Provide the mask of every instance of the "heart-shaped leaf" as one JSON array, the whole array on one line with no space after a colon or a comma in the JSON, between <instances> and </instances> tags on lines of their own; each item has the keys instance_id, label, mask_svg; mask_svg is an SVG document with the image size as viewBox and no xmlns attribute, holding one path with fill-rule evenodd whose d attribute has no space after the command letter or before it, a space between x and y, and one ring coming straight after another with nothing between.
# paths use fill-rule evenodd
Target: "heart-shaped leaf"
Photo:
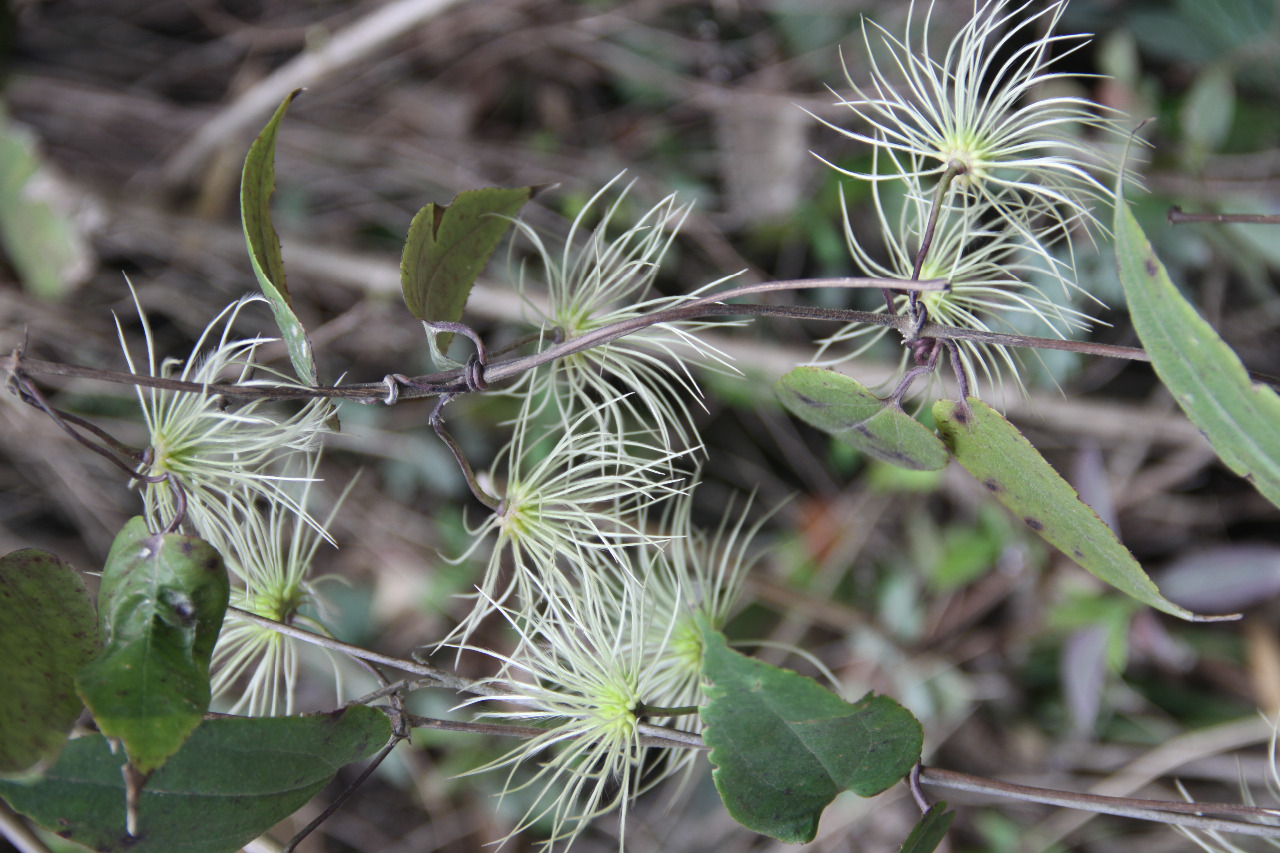
<instances>
[{"instance_id":1,"label":"heart-shaped leaf","mask_svg":"<svg viewBox=\"0 0 1280 853\"><path fill-rule=\"evenodd\" d=\"M868 455L894 465L913 470L939 470L948 464L950 458L946 448L934 433L903 411L899 403L882 400L851 377L829 370L801 365L782 377L774 387L779 399L790 412L806 422L842 440Z\"/></svg>"},{"instance_id":2,"label":"heart-shaped leaf","mask_svg":"<svg viewBox=\"0 0 1280 853\"><path fill-rule=\"evenodd\" d=\"M953 401L938 401L932 409L940 434L956 458L997 499L1039 535L1095 576L1139 601L1164 612L1195 622L1238 617L1201 617L1165 599L1131 553L1090 507L1082 502L1074 488L1059 475L1018 429L988 405L970 396L966 406Z\"/></svg>"},{"instance_id":3,"label":"heart-shaped leaf","mask_svg":"<svg viewBox=\"0 0 1280 853\"><path fill-rule=\"evenodd\" d=\"M745 827L786 842L803 843L814 839L821 813L839 792L847 790L864 797L874 796L901 780L919 759L922 746L922 725L907 711L890 698L869 693L851 705L807 677L754 660L730 650L724 637L700 617L704 649L703 668L708 702L701 710L705 741L710 748L714 782L729 813Z\"/></svg>"},{"instance_id":4,"label":"heart-shaped leaf","mask_svg":"<svg viewBox=\"0 0 1280 853\"><path fill-rule=\"evenodd\" d=\"M1202 431L1225 464L1250 482L1275 505L1280 506L1280 397L1273 389L1253 382L1240 359L1174 286L1133 214L1120 198L1116 205L1114 225L1118 266L1133 324L1156 372L1190 420Z\"/></svg>"},{"instance_id":5,"label":"heart-shaped leaf","mask_svg":"<svg viewBox=\"0 0 1280 853\"><path fill-rule=\"evenodd\" d=\"M134 769L144 775L163 765L199 724L210 702L209 664L229 598L229 581L220 556L209 544L193 536L149 533L144 519L136 517L127 522L109 552L99 592L99 623L103 651L79 671L75 684L103 734L122 740Z\"/></svg>"},{"instance_id":6,"label":"heart-shaped leaf","mask_svg":"<svg viewBox=\"0 0 1280 853\"><path fill-rule=\"evenodd\" d=\"M28 548L0 557L0 685L0 774L25 772L41 760L50 761L59 753L84 705L75 690L75 673L97 653L97 615L79 574L51 553Z\"/></svg>"},{"instance_id":7,"label":"heart-shaped leaf","mask_svg":"<svg viewBox=\"0 0 1280 853\"><path fill-rule=\"evenodd\" d=\"M278 718L223 718L203 722L170 760L152 775L139 797L136 835L127 834L125 824L125 783L121 775L126 756L111 750L105 738L96 735L71 741L45 777L30 783L0 781L0 794L16 809L55 834L104 853L233 853L305 804L331 779L340 766L369 757L390 740L390 722L383 713L363 705L328 714Z\"/></svg>"},{"instance_id":8,"label":"heart-shaped leaf","mask_svg":"<svg viewBox=\"0 0 1280 853\"><path fill-rule=\"evenodd\" d=\"M402 255L401 268L402 287L405 303L414 316L426 322L459 322L474 282L510 226L511 220L538 190L534 187L489 188L460 192L449 205L427 204L412 220ZM452 334L443 332L437 338L441 352L447 349Z\"/></svg>"},{"instance_id":9,"label":"heart-shaped leaf","mask_svg":"<svg viewBox=\"0 0 1280 853\"><path fill-rule=\"evenodd\" d=\"M297 375L308 385L317 385L317 372L312 349L304 328L291 307L291 299L287 286L279 240L271 220L270 201L275 188L274 173L274 155L279 126L291 101L302 90L296 90L287 96L266 126L253 143L246 158L242 175L240 202L243 228L254 273L274 315Z\"/></svg>"}]
</instances>

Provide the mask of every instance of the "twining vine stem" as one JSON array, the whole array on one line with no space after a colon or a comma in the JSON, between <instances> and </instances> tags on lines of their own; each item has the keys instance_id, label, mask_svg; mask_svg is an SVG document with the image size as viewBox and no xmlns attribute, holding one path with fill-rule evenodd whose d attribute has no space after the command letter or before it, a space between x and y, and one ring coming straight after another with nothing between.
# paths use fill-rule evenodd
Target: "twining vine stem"
<instances>
[{"instance_id":1,"label":"twining vine stem","mask_svg":"<svg viewBox=\"0 0 1280 853\"><path fill-rule=\"evenodd\" d=\"M539 352L488 363L483 374L489 382L513 378L537 366L601 345L654 325L715 316L768 316L894 327L905 338L927 338L1072 351L1088 355L1148 361L1146 353L1138 348L964 329L930 322L913 329L913 319L905 315L803 306L784 306L753 304L726 304L725 300L761 293L823 287L866 288L890 287L908 292L945 290L947 282L938 278L919 282L878 278L788 280L748 285L687 300L669 307L617 321L583 335L555 343ZM12 351L0 364L13 377L40 375L84 378L177 392L216 393L229 402L246 402L254 400L348 399L366 403L380 402L388 398L388 381L335 386L315 386L262 382L205 384L102 368L47 361L28 357L22 347ZM464 367L411 378L394 398L409 399L468 392L468 370Z\"/></svg>"}]
</instances>

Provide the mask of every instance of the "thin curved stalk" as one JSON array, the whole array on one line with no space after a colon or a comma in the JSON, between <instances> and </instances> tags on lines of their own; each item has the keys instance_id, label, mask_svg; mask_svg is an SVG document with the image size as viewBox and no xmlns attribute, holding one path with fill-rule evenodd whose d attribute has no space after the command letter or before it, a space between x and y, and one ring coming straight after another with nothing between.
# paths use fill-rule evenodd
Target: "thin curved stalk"
<instances>
[{"instance_id":1,"label":"thin curved stalk","mask_svg":"<svg viewBox=\"0 0 1280 853\"><path fill-rule=\"evenodd\" d=\"M1280 839L1280 825L1269 825L1204 817L1208 814L1280 821L1280 810L1265 809L1233 804L1181 802L1105 796L1025 786L954 771L921 766L918 778L922 784L1028 802L1032 802L1193 828Z\"/></svg>"}]
</instances>

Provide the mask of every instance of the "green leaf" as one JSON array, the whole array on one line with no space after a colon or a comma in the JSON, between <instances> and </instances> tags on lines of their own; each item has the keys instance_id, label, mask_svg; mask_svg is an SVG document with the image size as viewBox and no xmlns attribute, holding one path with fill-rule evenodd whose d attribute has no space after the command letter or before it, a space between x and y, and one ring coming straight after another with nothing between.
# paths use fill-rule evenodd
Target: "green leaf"
<instances>
[{"instance_id":1,"label":"green leaf","mask_svg":"<svg viewBox=\"0 0 1280 853\"><path fill-rule=\"evenodd\" d=\"M151 534L140 516L127 523L112 545L104 570L99 595L99 624L103 648L100 655L78 672L76 686L104 735L122 740L134 768L144 775L163 765L199 724L210 701L209 664L229 598L229 581L220 556L209 544L197 538L175 534Z\"/></svg>"},{"instance_id":2,"label":"green leaf","mask_svg":"<svg viewBox=\"0 0 1280 853\"><path fill-rule=\"evenodd\" d=\"M74 193L47 166L40 154L35 136L23 126L10 120L0 110L0 245L25 289L42 298L59 298L89 278L96 269L96 259L89 243L76 225Z\"/></svg>"},{"instance_id":3,"label":"green leaf","mask_svg":"<svg viewBox=\"0 0 1280 853\"><path fill-rule=\"evenodd\" d=\"M732 818L750 829L786 842L803 843L814 839L821 813L839 792L848 790L864 797L874 796L904 778L920 757L923 731L917 719L891 699L870 693L851 705L807 677L754 660L729 649L725 638L700 617L704 649L703 668L708 702L701 711L716 787Z\"/></svg>"},{"instance_id":4,"label":"green leaf","mask_svg":"<svg viewBox=\"0 0 1280 853\"><path fill-rule=\"evenodd\" d=\"M402 289L405 303L415 317L426 322L460 321L471 287L511 224L511 220L538 190L534 187L470 189L459 193L449 205L427 204L412 220L402 255L401 268ZM444 332L437 337L441 352L446 350L452 335Z\"/></svg>"},{"instance_id":5,"label":"green leaf","mask_svg":"<svg viewBox=\"0 0 1280 853\"><path fill-rule=\"evenodd\" d=\"M1182 130L1195 155L1202 159L1203 155L1219 149L1226 140L1230 131L1235 107L1235 94L1232 69L1226 63L1206 66L1197 75L1179 111L1179 119Z\"/></svg>"},{"instance_id":6,"label":"green leaf","mask_svg":"<svg viewBox=\"0 0 1280 853\"><path fill-rule=\"evenodd\" d=\"M79 574L57 557L41 550L25 549L0 557L0 685L0 774L25 772L41 761L50 761L59 753L84 705L75 691L75 674L97 651L96 613Z\"/></svg>"},{"instance_id":7,"label":"green leaf","mask_svg":"<svg viewBox=\"0 0 1280 853\"><path fill-rule=\"evenodd\" d=\"M779 399L790 412L806 422L844 441L874 458L912 470L940 470L948 464L949 458L946 448L931 431L902 410L900 404L880 399L854 379L827 369L800 366L779 379L775 387Z\"/></svg>"},{"instance_id":8,"label":"green leaf","mask_svg":"<svg viewBox=\"0 0 1280 853\"><path fill-rule=\"evenodd\" d=\"M1167 386L1189 419L1203 432L1220 458L1230 469L1251 482L1271 502L1280 507L1280 398L1273 389L1253 382L1238 357L1175 287L1132 213L1121 200L1117 202L1114 227L1119 270L1133 324L1159 378Z\"/></svg>"},{"instance_id":9,"label":"green leaf","mask_svg":"<svg viewBox=\"0 0 1280 853\"><path fill-rule=\"evenodd\" d=\"M104 737L94 735L69 742L55 766L40 780L30 783L0 781L0 794L16 809L50 831L103 853L233 853L308 802L333 776L341 766L370 757L390 739L390 724L385 714L365 706L355 706L332 714L275 718L224 718L205 721L166 765L153 774L140 795L136 836L128 836L125 827L125 784L122 778L123 754L113 754Z\"/></svg>"},{"instance_id":10,"label":"green leaf","mask_svg":"<svg viewBox=\"0 0 1280 853\"><path fill-rule=\"evenodd\" d=\"M271 220L270 201L275 188L274 171L274 155L279 126L289 105L301 90L296 90L287 96L263 130L254 141L246 158L242 175L240 202L243 228L254 273L269 303L297 374L308 385L317 385L317 373L312 349L304 328L292 310L278 237Z\"/></svg>"},{"instance_id":11,"label":"green leaf","mask_svg":"<svg viewBox=\"0 0 1280 853\"><path fill-rule=\"evenodd\" d=\"M899 853L933 853L943 840L955 817L955 812L947 812L945 800L932 805L921 820L913 829L901 847Z\"/></svg>"},{"instance_id":12,"label":"green leaf","mask_svg":"<svg viewBox=\"0 0 1280 853\"><path fill-rule=\"evenodd\" d=\"M1021 433L998 412L976 398L969 397L967 406L953 401L937 401L932 410L943 440L957 459L998 500L1039 535L1098 578L1143 603L1167 613L1192 621L1207 621L1216 617L1201 617L1165 599L1130 552L1092 509L1082 502L1074 488L1061 477Z\"/></svg>"}]
</instances>

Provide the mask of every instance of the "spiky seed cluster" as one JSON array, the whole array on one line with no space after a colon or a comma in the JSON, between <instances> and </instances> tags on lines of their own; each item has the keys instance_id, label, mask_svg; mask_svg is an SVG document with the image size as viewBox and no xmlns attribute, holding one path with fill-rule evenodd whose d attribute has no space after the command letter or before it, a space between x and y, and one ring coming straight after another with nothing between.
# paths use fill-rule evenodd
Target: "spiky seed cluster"
<instances>
[{"instance_id":1,"label":"spiky seed cluster","mask_svg":"<svg viewBox=\"0 0 1280 853\"><path fill-rule=\"evenodd\" d=\"M308 502L316 475L321 444L333 407L317 399L290 416L258 402L232 407L214 391L215 383L231 380L251 386L253 372L268 372L274 385L284 378L253 362L257 347L268 339L233 337L233 326L246 305L263 299L249 296L223 310L206 327L185 361L170 359L157 363L151 326L145 313L138 307L147 353L146 369L153 376L175 378L205 386L199 394L137 388L149 441L139 473L147 478L142 488L146 518L155 531L176 522L214 545L233 576L232 604L266 618L291 623L306 621L322 633L324 627L299 615L301 607L318 604L308 573L321 540L331 541L323 525L310 514ZM241 620L231 613L214 652L212 692L232 702L233 711L254 715L292 713L298 666L296 643L276 633ZM139 373L117 320L121 341L131 372Z\"/></svg>"},{"instance_id":2,"label":"spiky seed cluster","mask_svg":"<svg viewBox=\"0 0 1280 853\"><path fill-rule=\"evenodd\" d=\"M703 651L699 615L715 630L724 629L742 593L746 573L758 555L751 550L753 541L768 515L748 527L750 503L740 508L730 499L718 528L712 536L694 526L691 518L692 500L684 496L669 503L661 527L671 535L671 543L659 551L645 553L643 566L635 574L645 580L645 596L651 603L655 615L645 636L645 657L653 662L653 693L648 702L665 707L680 707L699 704L702 700L701 675ZM673 719L676 726L696 730L700 725L697 715ZM616 606L625 618L629 618L620 601Z\"/></svg>"},{"instance_id":3,"label":"spiky seed cluster","mask_svg":"<svg viewBox=\"0 0 1280 853\"><path fill-rule=\"evenodd\" d=\"M207 325L185 362L169 358L157 364L151 327L144 312L138 307L147 350L147 371L150 375L202 384L206 388L199 394L136 388L149 438L141 473L156 481L144 483L143 494L147 517L154 530L173 523L180 508L171 485L157 479L162 475L172 479L186 497L186 519L198 533L228 541L245 519L256 514L256 501L269 505L282 504L315 527L319 527L297 502L287 485L293 478L280 472L290 455L315 453L327 431L333 405L323 400L314 400L287 417L257 401L232 407L215 391L216 383L230 379L241 385L253 385L252 373L268 371L253 361L256 349L269 338L236 339L232 335L232 327L245 305L266 300L249 296L226 308ZM139 373L117 321L121 343L131 372ZM272 385L284 378L272 373Z\"/></svg>"},{"instance_id":4,"label":"spiky seed cluster","mask_svg":"<svg viewBox=\"0 0 1280 853\"><path fill-rule=\"evenodd\" d=\"M459 651L472 648L481 620L496 614L515 630L514 650L499 656L503 671L489 685L497 694L473 700L489 716L539 726L543 731L480 770L506 770L506 791L532 789L532 804L512 834L546 819L553 826L546 844L571 843L592 817L618 810L624 819L631 799L687 762L649 760L640 732L644 708L698 704L701 638L693 626L699 607L722 626L740 590L749 532L737 521L710 542L694 532L689 516L692 475L682 473L683 461L699 448L688 402L698 391L685 363L695 353L717 361L721 356L695 339L696 323L654 326L563 360L509 390L523 399L510 442L498 455L488 477L496 507L471 533L477 538L459 560L479 554L483 543L493 543L471 610L450 638ZM517 224L547 275L548 305L538 310L543 339L588 340L598 329L680 301L645 298L687 209L668 196L629 227L616 227L628 192L625 188L599 215L599 223L580 239L608 186L575 219L564 252L552 252L532 227ZM697 727L696 713L658 717L674 727Z\"/></svg>"},{"instance_id":5,"label":"spiky seed cluster","mask_svg":"<svg viewBox=\"0 0 1280 853\"><path fill-rule=\"evenodd\" d=\"M1084 98L1070 95L1039 97L1045 84L1079 76L1056 70L1054 65L1089 42L1087 36L1054 33L1068 3L1060 0L1033 14L1030 1L1010 9L1007 0L985 0L950 44L940 62L929 53L928 38L934 3L930 2L916 42L911 31L917 5L910 3L906 35L901 40L876 23L863 21L863 39L870 62L871 85L865 90L846 74L855 97L840 101L871 128L870 133L829 125L845 135L897 153L898 175L841 171L868 181L937 177L953 167L958 171L957 187L970 203L985 202L1012 231L1040 246L1046 233L1052 240L1065 235L1076 221L1100 227L1091 209L1095 202L1112 200L1111 186L1093 175L1098 168L1115 172L1080 139L1080 129L1091 126L1108 133L1119 132L1114 122L1099 115L1104 109ZM1035 221L1046 217L1051 221L1047 228Z\"/></svg>"},{"instance_id":6,"label":"spiky seed cluster","mask_svg":"<svg viewBox=\"0 0 1280 853\"><path fill-rule=\"evenodd\" d=\"M266 619L296 625L321 634L329 633L322 623L301 613L304 608L323 611L324 606L311 575L313 561L323 539L328 538L283 504L274 504L248 518L228 542L212 540L233 576L231 605ZM228 712L260 716L293 715L299 665L300 641L248 621L232 611L228 614L213 657L214 676L211 687L214 698L235 699ZM309 466L303 473L296 503L307 511L319 459L317 453L302 463ZM330 656L339 704L342 700L341 672ZM347 495L346 490L336 501L325 523L326 527Z\"/></svg>"},{"instance_id":7,"label":"spiky seed cluster","mask_svg":"<svg viewBox=\"0 0 1280 853\"><path fill-rule=\"evenodd\" d=\"M672 330L659 328L580 353L518 387L525 396L524 424L551 405L563 436L547 456L526 462L525 425L505 454L508 480L502 501L482 531L497 533L498 547L485 572L477 613L497 611L517 630L518 643L493 685L513 710L492 710L489 715L541 725L544 731L484 769L508 769L508 787L541 786L516 831L549 817L553 827L549 843L574 840L587 819L615 808L625 813L629 799L643 787L640 708L682 726L680 706L699 703L702 648L696 613L722 626L740 589L752 529L729 523L709 542L691 528L687 491L653 475L676 458L667 448L693 434L688 408L678 395L695 389L684 368L670 366ZM1066 77L1053 64L1084 43L1083 37L1054 35L1066 0L1036 12L998 0L986 0L938 61L926 50L932 2L917 43L909 20L904 40L873 24L864 24L863 38L873 62L871 86L843 102L871 129L840 132L873 145L877 155L871 174L847 173L873 182L887 264L846 230L852 255L867 273L884 277L948 278L952 290L923 297L919 304L936 320L979 330L997 329L1018 314L1059 335L1083 324L1083 316L1043 295L1028 279L1046 275L1074 285L1068 235L1079 226L1097 226L1092 206L1112 196L1075 134L1081 126L1113 130L1088 101L1068 95L1036 99L1043 85ZM541 311L544 335L573 341L649 307L640 300L686 211L667 199L612 241L607 235L625 190L576 254L572 247L585 219L575 219L568 247L557 259L532 229L521 226L548 271L549 307ZM968 371L1017 373L1017 363L1003 351L974 344L961 352ZM658 525L666 542L660 550L646 530L656 488L666 502ZM891 180L903 188L901 213L889 214L879 186ZM655 417L657 439L638 439L626 423ZM516 767L542 754L548 756L529 781L516 782ZM509 586L497 584L504 554L512 565ZM926 232L932 232L932 246L917 270ZM618 383L635 395L617 398ZM827 344L854 336L845 329ZM669 773L679 762L657 764Z\"/></svg>"},{"instance_id":8,"label":"spiky seed cluster","mask_svg":"<svg viewBox=\"0 0 1280 853\"><path fill-rule=\"evenodd\" d=\"M533 373L514 390L555 406L563 419L571 419L577 411L593 411L601 433L619 435L631 428L626 421L649 425L668 447L688 448L696 443L689 401L700 398L700 391L685 363L693 356L731 370L724 355L699 339L696 333L709 325L701 322L656 323L612 342L555 361L545 372ZM599 221L581 242L578 237L620 175L593 196L574 219L562 252L554 255L537 231L522 221L515 224L538 254L547 289L547 304L533 306L544 338L562 341L581 339L601 328L680 301L649 294L663 260L691 206L677 205L675 194L665 197L617 236L610 234L632 186L626 186L604 210Z\"/></svg>"},{"instance_id":9,"label":"spiky seed cluster","mask_svg":"<svg viewBox=\"0 0 1280 853\"><path fill-rule=\"evenodd\" d=\"M872 183L889 264L881 263L845 228L857 264L871 274L911 278L929 222L936 220L936 232L920 275L950 278L952 292L927 295L922 301L930 316L940 322L981 331L1020 331L1061 336L1087 326L1087 317L1063 302L1077 286L1070 236L1104 229L1094 214L1095 205L1111 203L1116 167L1082 137L1088 129L1114 136L1120 129L1099 105L1070 94L1043 96L1046 88L1078 77L1056 69L1062 59L1087 44L1088 36L1056 34L1067 0L1059 0L1036 12L1026 3L985 0L938 60L928 49L929 33L935 6L930 2L916 33L917 4L909 5L906 33L901 39L880 25L864 20L862 34L870 67L870 83L861 86L846 72L854 96L841 99L862 125L853 130L826 123L846 136L873 145L872 171L839 170ZM966 343L960 352L970 374L981 372L996 384L1003 373L1018 377L1017 361L1005 347ZM885 182L898 186L904 199L900 216L887 215L879 188ZM1064 291L1055 302L1031 282L1042 277L1057 279ZM847 327L825 343L824 349L864 333ZM1042 328L1024 329L1019 317Z\"/></svg>"},{"instance_id":10,"label":"spiky seed cluster","mask_svg":"<svg viewBox=\"0 0 1280 853\"><path fill-rule=\"evenodd\" d=\"M999 227L999 219L985 202L966 204L954 197L938 202L911 187L915 179L906 179L908 186L895 219L889 211L882 183L872 184L872 197L888 262L883 262L857 237L842 197L846 242L857 265L869 275L907 279L912 276L935 202L939 204L931 246L920 269L920 278L944 278L951 284L949 290L920 294L919 299L930 319L943 324L981 331L1050 335L1065 338L1089 327L1088 315L1048 297L1035 282L1052 278L1056 272L1037 252L1028 252L1020 235ZM980 374L995 388L1007 376L1022 385L1017 354L1008 347L960 339L961 357L970 376ZM887 331L886 327L851 323L820 342L820 360L836 345L861 340L860 346L829 361L838 362L858 355ZM907 296L901 295L895 301L900 310L906 309Z\"/></svg>"},{"instance_id":11,"label":"spiky seed cluster","mask_svg":"<svg viewBox=\"0 0 1280 853\"><path fill-rule=\"evenodd\" d=\"M591 819L618 810L624 828L629 801L682 769L691 770L696 753L668 749L663 760L648 760L640 726L645 719L687 731L700 729L700 717L687 709L702 702L701 680L702 642L696 615L703 614L714 629L722 628L736 606L746 569L752 564L751 541L761 525L745 526L745 512L729 507L717 534L708 538L691 525L689 492L670 499L658 526L671 536L663 548L643 547L623 551L626 566L602 574L597 581L552 588L531 577L536 596L557 603L536 614L490 602L517 633L517 650L501 656L502 672L487 684L492 693L465 703L485 706L484 716L538 726L545 730L474 773L506 769L506 792L536 788L532 803L512 835L546 818L553 824L545 845L571 843ZM647 511L640 511L641 527L647 527ZM540 760L536 771L520 767Z\"/></svg>"},{"instance_id":12,"label":"spiky seed cluster","mask_svg":"<svg viewBox=\"0 0 1280 853\"><path fill-rule=\"evenodd\" d=\"M643 762L645 750L640 730L642 708L655 694L655 670L648 643L651 631L670 632L657 622L652 603L640 581L626 573L618 575L617 601L587 594L564 597L560 606L531 622L501 607L497 608L521 636L518 655L503 658L503 676L492 683L497 692L466 704L505 704L509 710L485 710L481 716L545 728L543 732L525 741L499 759L471 772L507 769L506 793L535 788L531 804L511 836L546 818L551 821L551 832L542 845L571 844L591 819L618 809L623 832L630 800L659 780L645 777ZM549 754L529 779L517 780L521 765Z\"/></svg>"}]
</instances>

